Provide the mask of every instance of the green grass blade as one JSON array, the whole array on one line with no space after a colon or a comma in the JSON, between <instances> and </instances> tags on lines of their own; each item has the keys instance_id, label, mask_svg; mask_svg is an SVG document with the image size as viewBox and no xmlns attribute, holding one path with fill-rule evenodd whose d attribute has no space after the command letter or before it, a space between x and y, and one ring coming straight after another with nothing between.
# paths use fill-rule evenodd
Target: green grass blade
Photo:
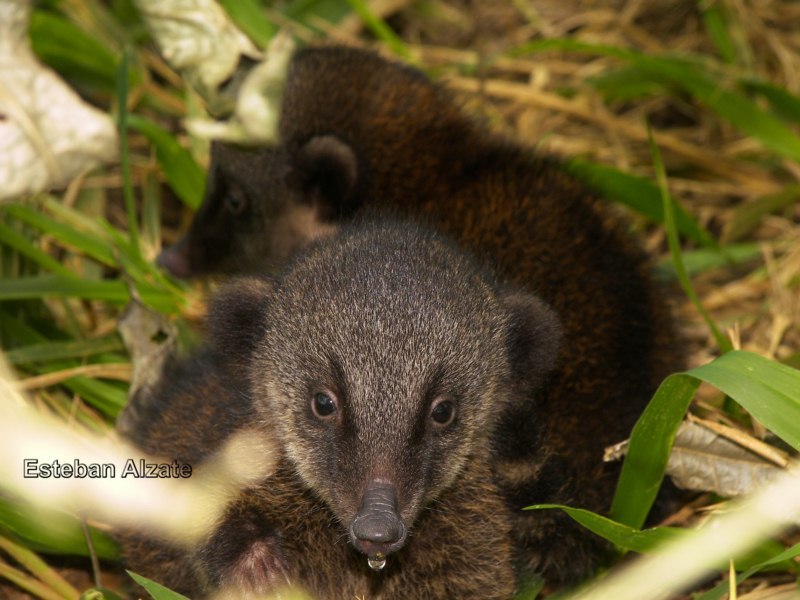
<instances>
[{"instance_id":1,"label":"green grass blade","mask_svg":"<svg viewBox=\"0 0 800 600\"><path fill-rule=\"evenodd\" d=\"M57 510L35 508L26 503L16 502L4 495L0 494L0 530L11 537L19 540L27 547L35 551L59 554L69 554L83 556L88 556L89 552L80 522L76 517ZM117 557L119 553L117 545L109 535L90 526L90 533L96 553L101 558L111 559Z\"/></svg>"},{"instance_id":2,"label":"green grass blade","mask_svg":"<svg viewBox=\"0 0 800 600\"><path fill-rule=\"evenodd\" d=\"M661 544L674 540L686 534L686 530L669 527L660 527L643 530L639 530L616 522L608 518L584 509L580 509L554 504L542 504L526 507L525 510L558 509L563 511L579 524L624 550L631 550L641 553L651 552Z\"/></svg>"},{"instance_id":3,"label":"green grass blade","mask_svg":"<svg viewBox=\"0 0 800 600\"><path fill-rule=\"evenodd\" d=\"M797 543L788 549L763 562L748 569L736 576L736 584L739 585L753 575L769 567L781 564L791 560L800 555L800 543ZM725 580L720 583L712 589L700 595L695 596L693 600L721 600L729 591L729 581Z\"/></svg>"},{"instance_id":4,"label":"green grass blade","mask_svg":"<svg viewBox=\"0 0 800 600\"><path fill-rule=\"evenodd\" d=\"M707 2L701 2L700 5L702 17L705 28L716 48L718 53L723 60L728 63L735 63L737 56L736 47L728 31L728 25L724 16L718 5Z\"/></svg>"},{"instance_id":5,"label":"green grass blade","mask_svg":"<svg viewBox=\"0 0 800 600\"><path fill-rule=\"evenodd\" d=\"M788 91L784 88L769 83L756 80L746 80L741 82L742 87L747 91L757 93L764 97L770 104L774 112L782 119L800 124L800 99Z\"/></svg>"},{"instance_id":6,"label":"green grass blade","mask_svg":"<svg viewBox=\"0 0 800 600\"><path fill-rule=\"evenodd\" d=\"M71 226L57 221L27 205L9 204L3 208L6 214L35 228L43 233L51 236L66 247L77 251L107 266L114 266L115 262L112 250L109 246L108 241L95 236L85 231L77 230Z\"/></svg>"},{"instance_id":7,"label":"green grass blade","mask_svg":"<svg viewBox=\"0 0 800 600\"><path fill-rule=\"evenodd\" d=\"M205 173L195 161L190 152L181 146L174 137L154 123L137 115L129 115L128 124L146 136L156 150L157 159L170 186L184 203L192 209L198 209L205 192Z\"/></svg>"},{"instance_id":8,"label":"green grass blade","mask_svg":"<svg viewBox=\"0 0 800 600\"><path fill-rule=\"evenodd\" d=\"M667 237L674 266L678 279L687 296L705 321L715 339L718 346L723 353L732 350L732 345L729 339L723 335L711 317L702 305L690 281L683 264L676 226L674 203L668 190L663 162L657 146L654 141L649 123L647 127L649 141L659 188L661 192Z\"/></svg>"},{"instance_id":9,"label":"green grass blade","mask_svg":"<svg viewBox=\"0 0 800 600\"><path fill-rule=\"evenodd\" d=\"M253 0L219 0L222 6L236 25L261 48L266 48L278 29L266 18L261 4Z\"/></svg>"},{"instance_id":10,"label":"green grass blade","mask_svg":"<svg viewBox=\"0 0 800 600\"><path fill-rule=\"evenodd\" d=\"M743 238L759 226L765 216L785 209L800 200L800 185L789 184L778 193L760 198L752 202L744 203L734 210L732 217L726 227L724 237L725 241L735 241Z\"/></svg>"},{"instance_id":11,"label":"green grass blade","mask_svg":"<svg viewBox=\"0 0 800 600\"><path fill-rule=\"evenodd\" d=\"M71 272L49 255L32 244L26 237L14 230L4 223L0 222L0 243L4 244L15 250L21 254L29 258L46 269L61 275L67 275Z\"/></svg>"},{"instance_id":12,"label":"green grass blade","mask_svg":"<svg viewBox=\"0 0 800 600\"><path fill-rule=\"evenodd\" d=\"M684 57L647 55L618 47L580 42L570 39L552 39L525 44L508 53L515 56L550 50L576 51L615 57L626 61L639 70L642 81L650 81L688 92L742 132L761 141L764 146L783 156L800 162L800 139L777 117L761 108L753 101L736 91L723 87L724 73L713 72L700 60ZM787 94L782 94L783 99L792 98ZM738 84L740 80L730 76Z\"/></svg>"},{"instance_id":13,"label":"green grass blade","mask_svg":"<svg viewBox=\"0 0 800 600\"><path fill-rule=\"evenodd\" d=\"M346 0L353 10L362 20L366 26L371 32L397 55L409 61L413 58L405 43L399 36L392 31L386 23L375 15L364 0Z\"/></svg>"},{"instance_id":14,"label":"green grass blade","mask_svg":"<svg viewBox=\"0 0 800 600\"><path fill-rule=\"evenodd\" d=\"M106 337L82 340L56 341L47 341L25 345L5 352L5 359L13 365L71 359L83 359L100 354L124 351L124 346L120 338L116 335L106 336Z\"/></svg>"},{"instance_id":15,"label":"green grass blade","mask_svg":"<svg viewBox=\"0 0 800 600\"><path fill-rule=\"evenodd\" d=\"M762 252L758 243L745 243L724 246L724 253L719 251L705 248L681 252L681 256L685 272L689 276L704 272L711 269L740 264L762 258ZM658 272L665 277L676 278L677 274L672 257L665 259L657 265Z\"/></svg>"},{"instance_id":16,"label":"green grass blade","mask_svg":"<svg viewBox=\"0 0 800 600\"><path fill-rule=\"evenodd\" d=\"M107 92L113 91L116 69L116 59L114 51L106 46L77 26L65 19L50 12L35 9L31 16L29 31L33 50L42 61L73 81Z\"/></svg>"},{"instance_id":17,"label":"green grass blade","mask_svg":"<svg viewBox=\"0 0 800 600\"><path fill-rule=\"evenodd\" d=\"M138 220L132 182L127 131L128 133L128 109L127 105L129 92L128 69L130 58L130 49L126 46L123 51L117 71L116 88L117 112L118 110L117 121L120 145L120 165L123 177L123 194L125 203L130 239L135 253L139 254Z\"/></svg>"},{"instance_id":18,"label":"green grass blade","mask_svg":"<svg viewBox=\"0 0 800 600\"><path fill-rule=\"evenodd\" d=\"M136 582L147 590L154 600L189 600L188 598L176 592L170 590L164 586L153 581L147 578L130 571L126 571Z\"/></svg>"},{"instance_id":19,"label":"green grass blade","mask_svg":"<svg viewBox=\"0 0 800 600\"><path fill-rule=\"evenodd\" d=\"M568 171L580 179L588 186L609 199L622 203L643 215L654 223L664 223L664 211L661 193L658 187L645 178L632 175L611 167L578 159L572 159L565 165ZM682 235L704 246L716 248L717 244L709 232L699 225L696 220L679 205L675 202L676 227Z\"/></svg>"},{"instance_id":20,"label":"green grass blade","mask_svg":"<svg viewBox=\"0 0 800 600\"><path fill-rule=\"evenodd\" d=\"M72 600L78 600L79 594L78 590L74 587L56 571L48 566L36 553L6 537L0 536L0 548L7 554L52 589L56 591L64 598Z\"/></svg>"},{"instance_id":21,"label":"green grass blade","mask_svg":"<svg viewBox=\"0 0 800 600\"><path fill-rule=\"evenodd\" d=\"M106 280L96 281L56 275L43 275L10 279L0 279L0 300L38 299L42 297L74 298L83 298L89 300L99 300L122 305L130 300L130 291L123 280ZM161 312L174 313L179 310L173 294L151 286L142 284L135 286L143 302Z\"/></svg>"}]
</instances>

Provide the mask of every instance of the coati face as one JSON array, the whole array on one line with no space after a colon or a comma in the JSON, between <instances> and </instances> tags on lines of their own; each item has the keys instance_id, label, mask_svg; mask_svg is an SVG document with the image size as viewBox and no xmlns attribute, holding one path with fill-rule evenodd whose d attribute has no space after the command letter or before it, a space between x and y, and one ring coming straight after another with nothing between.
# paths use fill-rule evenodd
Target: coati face
<instances>
[{"instance_id":1,"label":"coati face","mask_svg":"<svg viewBox=\"0 0 800 600\"><path fill-rule=\"evenodd\" d=\"M325 501L358 550L372 557L400 550L422 509L457 480L471 454L488 452L488 437L505 404L518 394L517 377L531 381L551 368L556 352L559 326L550 311L533 297L498 292L490 276L447 242L422 228L388 224L357 227L322 242L297 258L276 284L247 279L224 292L212 311L213 328L222 332L244 328L253 335L249 369L252 394L262 420L271 429L302 480ZM236 352L236 336L228 336L231 352Z\"/></svg>"},{"instance_id":2,"label":"coati face","mask_svg":"<svg viewBox=\"0 0 800 600\"><path fill-rule=\"evenodd\" d=\"M336 222L351 211L347 204L356 184L357 164L350 147L331 135L314 136L290 152L280 146L250 149L217 143L213 144L206 194L185 236L158 256L158 263L176 277L187 278L206 274L240 272L268 272L284 264L291 255L315 239L332 234L337 228Z\"/></svg>"}]
</instances>

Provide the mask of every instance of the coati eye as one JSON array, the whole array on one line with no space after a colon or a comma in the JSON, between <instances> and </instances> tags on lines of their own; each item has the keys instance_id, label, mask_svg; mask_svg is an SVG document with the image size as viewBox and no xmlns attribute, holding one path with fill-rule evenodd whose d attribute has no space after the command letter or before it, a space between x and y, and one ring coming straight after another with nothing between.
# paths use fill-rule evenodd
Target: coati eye
<instances>
[{"instance_id":1,"label":"coati eye","mask_svg":"<svg viewBox=\"0 0 800 600\"><path fill-rule=\"evenodd\" d=\"M449 400L437 400L432 407L430 415L432 420L440 427L444 427L450 424L453 420L455 416L456 410L454 403Z\"/></svg>"},{"instance_id":2,"label":"coati eye","mask_svg":"<svg viewBox=\"0 0 800 600\"><path fill-rule=\"evenodd\" d=\"M331 394L324 392L317 392L313 397L311 404L314 415L321 419L325 419L333 415L337 409L337 403L335 397Z\"/></svg>"},{"instance_id":3,"label":"coati eye","mask_svg":"<svg viewBox=\"0 0 800 600\"><path fill-rule=\"evenodd\" d=\"M233 215L238 216L242 214L247 205L247 198L243 191L237 186L230 186L225 195L225 204L227 208Z\"/></svg>"}]
</instances>

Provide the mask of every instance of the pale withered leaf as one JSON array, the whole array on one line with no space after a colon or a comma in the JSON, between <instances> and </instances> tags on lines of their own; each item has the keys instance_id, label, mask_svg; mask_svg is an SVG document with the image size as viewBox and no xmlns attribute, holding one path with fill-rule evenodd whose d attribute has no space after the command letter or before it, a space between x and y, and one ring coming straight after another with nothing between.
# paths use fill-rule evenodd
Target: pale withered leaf
<instances>
[{"instance_id":1,"label":"pale withered leaf","mask_svg":"<svg viewBox=\"0 0 800 600\"><path fill-rule=\"evenodd\" d=\"M0 183L0 201L63 186L79 174L115 158L117 153L117 137L114 125L108 115L88 105L63 81L52 71L41 64L32 54L27 35L30 4L19 0L0 0Z\"/></svg>"}]
</instances>

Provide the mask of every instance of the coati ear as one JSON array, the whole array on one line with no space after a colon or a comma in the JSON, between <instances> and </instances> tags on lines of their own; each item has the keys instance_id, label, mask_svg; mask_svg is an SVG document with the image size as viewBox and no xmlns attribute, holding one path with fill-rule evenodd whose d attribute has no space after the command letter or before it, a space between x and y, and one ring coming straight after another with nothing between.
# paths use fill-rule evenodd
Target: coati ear
<instances>
[{"instance_id":1,"label":"coati ear","mask_svg":"<svg viewBox=\"0 0 800 600\"><path fill-rule=\"evenodd\" d=\"M357 157L352 147L334 135L318 135L313 137L302 146L293 165L293 175L298 179L302 190L309 199L320 203L332 219L349 216L357 208L353 201L359 173Z\"/></svg>"},{"instance_id":2,"label":"coati ear","mask_svg":"<svg viewBox=\"0 0 800 600\"><path fill-rule=\"evenodd\" d=\"M507 344L512 372L515 379L522 382L527 387L537 387L548 372L555 366L561 344L562 328L556 313L547 305L534 295L515 291L505 293L501 299L509 314L507 334Z\"/></svg>"},{"instance_id":3,"label":"coati ear","mask_svg":"<svg viewBox=\"0 0 800 600\"><path fill-rule=\"evenodd\" d=\"M244 277L235 280L221 288L212 299L209 306L207 323L209 338L213 347L225 358L239 359L247 357L261 339L271 297L275 286L269 279L261 277Z\"/></svg>"}]
</instances>

